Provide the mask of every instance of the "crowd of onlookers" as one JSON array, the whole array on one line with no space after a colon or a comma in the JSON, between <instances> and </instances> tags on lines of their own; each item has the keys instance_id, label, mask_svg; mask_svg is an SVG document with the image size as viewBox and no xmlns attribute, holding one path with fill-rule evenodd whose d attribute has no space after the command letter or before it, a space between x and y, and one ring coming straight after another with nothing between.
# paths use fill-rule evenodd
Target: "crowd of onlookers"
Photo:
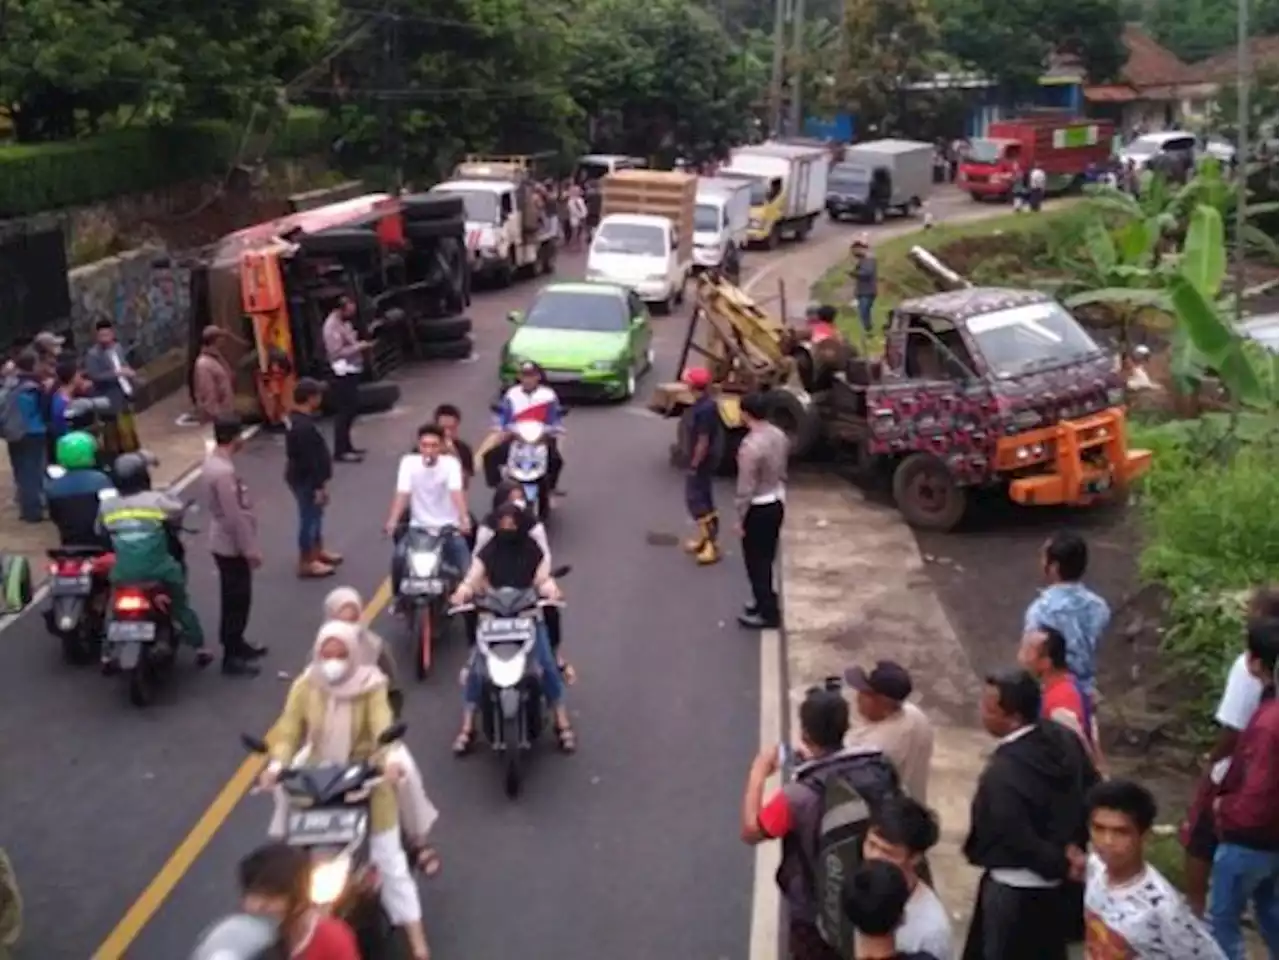
<instances>
[{"instance_id":1,"label":"crowd of onlookers","mask_svg":"<svg viewBox=\"0 0 1280 960\"><path fill-rule=\"evenodd\" d=\"M92 425L105 456L139 449L133 416L133 402L139 376L129 364L111 321L103 318L96 323L94 342L78 356L63 337L47 331L38 333L29 344L20 348L0 369L0 430L8 450L20 520L38 524L45 516L43 493L46 465L52 461L56 440L70 429ZM91 396L101 399L97 404L75 404ZM74 422L82 415L84 423Z\"/></svg>"},{"instance_id":2,"label":"crowd of onlookers","mask_svg":"<svg viewBox=\"0 0 1280 960\"><path fill-rule=\"evenodd\" d=\"M1276 589L1260 589L1249 603L1247 626L1216 717L1221 730L1180 833L1186 856L1183 893L1146 858L1159 807L1150 789L1131 779L1112 777L1098 737L1097 651L1111 618L1107 603L1084 584L1089 550L1079 535L1061 532L1047 541L1040 558L1046 585L1027 607L1016 667L986 677L977 711L995 745L977 781L962 856L983 872L963 941L932 885L927 856L939 839L939 821L926 804L935 733L928 715L910 701L912 677L901 665L886 660L811 689L799 708L799 746L763 750L752 765L742 803L742 836L749 844L779 839L783 857L777 877L787 909L791 960L955 960L1065 960L1071 944L1083 942L1089 959L1244 960L1244 916L1250 908L1271 960L1277 958L1277 871L1280 730L1275 693L1278 606ZM781 768L785 785L766 799L765 782Z\"/></svg>"}]
</instances>

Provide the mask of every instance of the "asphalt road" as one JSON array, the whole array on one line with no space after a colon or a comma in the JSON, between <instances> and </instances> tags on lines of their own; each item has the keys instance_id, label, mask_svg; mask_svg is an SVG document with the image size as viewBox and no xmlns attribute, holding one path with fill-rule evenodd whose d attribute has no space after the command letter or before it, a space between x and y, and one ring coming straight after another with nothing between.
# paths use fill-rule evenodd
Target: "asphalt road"
<instances>
[{"instance_id":1,"label":"asphalt road","mask_svg":"<svg viewBox=\"0 0 1280 960\"><path fill-rule=\"evenodd\" d=\"M760 703L758 638L733 622L747 589L735 543L716 568L695 570L676 547L651 545L650 533L685 534L681 478L665 461L674 426L642 409L652 383L672 377L687 314L655 318L657 365L631 406L578 406L569 419L563 500L550 525L556 560L574 567L566 582L566 651L580 674L568 697L581 742L577 756L563 757L543 743L519 800L505 799L496 762L482 751L460 762L449 753L460 714L463 644L457 639L437 654L436 674L421 686L407 680L408 740L442 815L433 837L445 863L441 875L421 885L428 931L437 959L483 960L516 950L564 958L736 960L747 956L753 880L751 852L737 840L737 814L745 766L758 747ZM264 837L270 800L254 795L234 804L199 855L191 856L192 829L244 760L237 734L268 729L311 645L325 592L343 582L371 597L385 578L390 544L380 533L399 457L438 402L459 404L465 434L477 442L484 432L508 310L527 307L538 284L526 282L505 291L479 292L471 309L478 351L474 361L426 365L402 372L403 402L394 411L357 422L357 443L371 451L363 465L339 465L326 524L326 543L347 558L338 578L303 583L294 578L295 504L284 486L282 441L261 435L246 446L237 464L257 504L265 561L256 581L250 639L271 646L260 678L232 679L182 663L156 705L143 712L128 706L120 679L65 667L39 616L28 613L0 635L0 840L14 861L27 908L19 960L76 960L92 956L158 874L173 889L124 954L141 960L182 957L203 925L234 903L234 865ZM211 635L216 625L216 575L202 538L189 545L193 601ZM746 276L839 230L823 221L808 244L748 255ZM384 613L373 626L393 643L408 674L408 641L401 623ZM558 276L581 277L582 256L565 255ZM489 491L473 490L474 509L483 514Z\"/></svg>"}]
</instances>

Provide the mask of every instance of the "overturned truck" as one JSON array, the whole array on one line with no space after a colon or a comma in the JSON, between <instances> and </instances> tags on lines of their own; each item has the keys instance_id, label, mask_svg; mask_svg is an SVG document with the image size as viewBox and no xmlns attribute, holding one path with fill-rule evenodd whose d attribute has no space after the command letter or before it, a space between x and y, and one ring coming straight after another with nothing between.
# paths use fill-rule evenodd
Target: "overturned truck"
<instances>
[{"instance_id":1,"label":"overturned truck","mask_svg":"<svg viewBox=\"0 0 1280 960\"><path fill-rule=\"evenodd\" d=\"M973 286L917 247L912 259L935 280L939 293L903 301L889 314L882 353L865 357L838 336L817 340L770 317L743 292L715 274L702 277L680 364L704 362L712 372L727 436L722 469L729 471L742 433L737 400L745 390L764 391L772 420L789 434L795 459L824 449L853 464L858 475L887 478L902 516L915 527L948 531L959 523L974 492L994 488L1021 505L1090 505L1114 495L1149 468L1151 453L1128 447L1125 385L1114 358L1098 345L1068 311L1048 295L1030 290ZM671 456L678 463L687 449L687 409L693 398L681 382L658 386L651 407L682 422Z\"/></svg>"},{"instance_id":2,"label":"overturned truck","mask_svg":"<svg viewBox=\"0 0 1280 960\"><path fill-rule=\"evenodd\" d=\"M228 332L223 351L235 374L237 408L245 418L279 424L290 409L293 387L299 377L329 377L321 331L324 318L344 296L357 306L356 326L362 338L373 341L359 390L360 408L367 412L391 407L399 398L399 388L386 377L408 359L463 359L471 355L470 320L460 315L470 302L470 276L466 256L462 200L430 195L368 194L304 210L232 233L208 248L193 266L191 276L190 365L199 352L201 330L211 325Z\"/></svg>"}]
</instances>

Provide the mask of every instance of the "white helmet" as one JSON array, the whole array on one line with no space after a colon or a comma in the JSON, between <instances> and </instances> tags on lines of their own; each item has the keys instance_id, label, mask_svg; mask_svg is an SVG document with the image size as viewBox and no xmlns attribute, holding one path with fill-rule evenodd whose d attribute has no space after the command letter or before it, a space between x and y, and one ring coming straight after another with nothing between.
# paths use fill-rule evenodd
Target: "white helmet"
<instances>
[{"instance_id":1,"label":"white helmet","mask_svg":"<svg viewBox=\"0 0 1280 960\"><path fill-rule=\"evenodd\" d=\"M273 960L277 957L283 958L285 954L279 948L279 935L277 925L267 918L245 913L236 913L217 921L204 930L188 960Z\"/></svg>"}]
</instances>

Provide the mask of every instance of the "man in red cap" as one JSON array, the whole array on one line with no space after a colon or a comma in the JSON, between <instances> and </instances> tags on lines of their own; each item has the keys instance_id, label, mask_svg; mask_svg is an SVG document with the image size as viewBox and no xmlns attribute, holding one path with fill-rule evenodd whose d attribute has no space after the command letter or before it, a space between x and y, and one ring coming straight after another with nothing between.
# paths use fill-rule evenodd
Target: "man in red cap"
<instances>
[{"instance_id":1,"label":"man in red cap","mask_svg":"<svg viewBox=\"0 0 1280 960\"><path fill-rule=\"evenodd\" d=\"M685 547L700 565L714 564L721 557L717 542L719 525L713 494L714 472L723 448L723 428L717 404L710 392L712 377L707 368L695 367L684 370L682 379L694 394L694 401L689 410L689 428L686 436L688 469L685 488L686 506L698 527L698 535L685 542Z\"/></svg>"}]
</instances>

